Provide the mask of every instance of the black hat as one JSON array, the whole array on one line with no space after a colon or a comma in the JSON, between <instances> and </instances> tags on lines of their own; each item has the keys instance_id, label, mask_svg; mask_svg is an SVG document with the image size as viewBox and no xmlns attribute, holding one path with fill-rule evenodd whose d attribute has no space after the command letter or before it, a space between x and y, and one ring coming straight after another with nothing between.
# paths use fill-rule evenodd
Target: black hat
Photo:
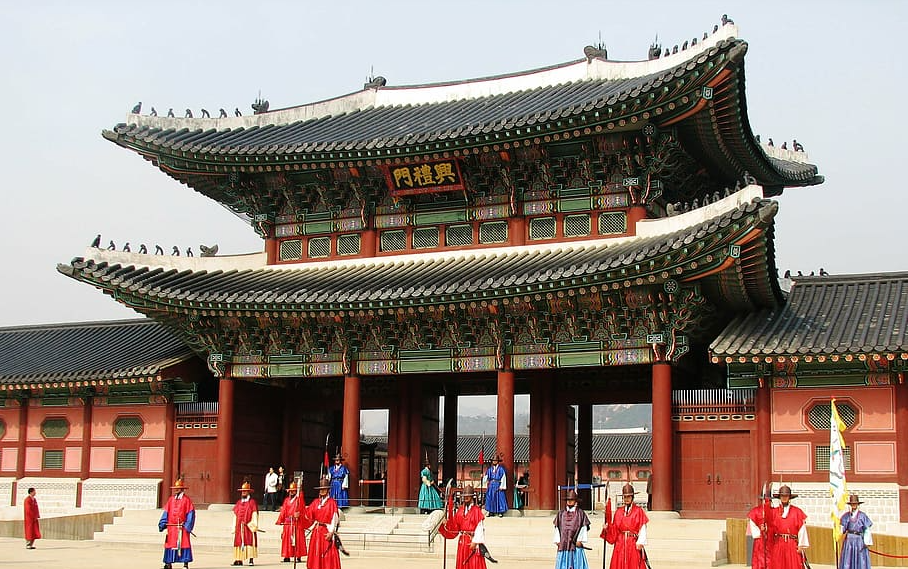
<instances>
[{"instance_id":1,"label":"black hat","mask_svg":"<svg viewBox=\"0 0 908 569\"><path fill-rule=\"evenodd\" d=\"M851 494L847 503L850 505L858 505L864 503L864 502L859 500L859 498L857 494Z\"/></svg>"},{"instance_id":2,"label":"black hat","mask_svg":"<svg viewBox=\"0 0 908 569\"><path fill-rule=\"evenodd\" d=\"M773 495L773 498L779 498L783 496L787 496L792 499L798 497L798 495L792 493L790 487L786 485L780 486L779 492Z\"/></svg>"}]
</instances>

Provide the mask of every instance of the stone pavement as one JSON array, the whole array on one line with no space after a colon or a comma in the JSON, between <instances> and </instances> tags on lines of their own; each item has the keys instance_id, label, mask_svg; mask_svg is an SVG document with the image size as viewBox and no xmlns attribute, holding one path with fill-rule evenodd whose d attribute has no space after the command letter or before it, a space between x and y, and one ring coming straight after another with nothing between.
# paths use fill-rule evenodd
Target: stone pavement
<instances>
[{"instance_id":1,"label":"stone pavement","mask_svg":"<svg viewBox=\"0 0 908 569\"><path fill-rule=\"evenodd\" d=\"M161 568L162 550L154 551L144 548L131 548L125 544L102 543L91 541L37 540L35 550L26 550L23 539L9 538L0 538L0 546L5 551L0 561L0 567L68 569L127 568L126 569ZM343 569L408 569L443 568L442 559L417 559L359 556L342 558ZM190 569L209 569L229 567L232 560L229 552L194 551L195 561L190 565ZM497 565L489 564L489 568L519 567L523 569L551 569L554 564L554 553L550 562L534 561L511 561L502 558ZM290 569L292 564L282 563L275 553L266 553L255 562L255 567L266 567ZM745 569L744 565L723 565L724 569ZM833 569L832 565L814 565L813 569ZM455 569L453 560L449 559L446 565L451 569ZM182 569L182 564L175 564L174 569ZM704 567L690 567L690 569L707 569ZM304 563L297 566L303 568Z\"/></svg>"}]
</instances>

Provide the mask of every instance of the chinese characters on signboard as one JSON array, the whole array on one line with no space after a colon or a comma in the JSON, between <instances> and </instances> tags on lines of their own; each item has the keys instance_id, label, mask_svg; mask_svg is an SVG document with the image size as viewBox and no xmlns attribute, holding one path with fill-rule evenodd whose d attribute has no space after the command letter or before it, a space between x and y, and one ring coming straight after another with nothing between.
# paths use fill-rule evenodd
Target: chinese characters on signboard
<instances>
[{"instance_id":1,"label":"chinese characters on signboard","mask_svg":"<svg viewBox=\"0 0 908 569\"><path fill-rule=\"evenodd\" d=\"M392 196L398 196L453 191L462 191L464 187L457 160L446 160L424 163L394 165L386 167L386 178Z\"/></svg>"}]
</instances>

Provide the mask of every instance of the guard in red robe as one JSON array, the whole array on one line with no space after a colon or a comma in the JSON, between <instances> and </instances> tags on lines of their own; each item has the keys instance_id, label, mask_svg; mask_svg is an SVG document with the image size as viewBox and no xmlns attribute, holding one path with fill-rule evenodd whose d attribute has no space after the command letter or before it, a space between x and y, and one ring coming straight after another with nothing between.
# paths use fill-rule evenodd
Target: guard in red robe
<instances>
[{"instance_id":1,"label":"guard in red robe","mask_svg":"<svg viewBox=\"0 0 908 569\"><path fill-rule=\"evenodd\" d=\"M615 512L612 522L605 527L601 536L609 543L614 545L611 558L610 569L638 569L644 566L642 550L646 543L646 525L649 519L643 509L634 504L634 487L630 484L625 484L622 489L623 506Z\"/></svg>"},{"instance_id":2,"label":"guard in red robe","mask_svg":"<svg viewBox=\"0 0 908 569\"><path fill-rule=\"evenodd\" d=\"M307 556L307 549L305 537L305 530L312 525L312 520L308 516L308 511L303 500L298 494L298 487L294 480L287 489L288 495L284 500L275 523L282 526L281 552L284 562L290 562L293 557L296 562L300 562L302 557Z\"/></svg>"},{"instance_id":3,"label":"guard in red robe","mask_svg":"<svg viewBox=\"0 0 908 569\"><path fill-rule=\"evenodd\" d=\"M475 491L472 485L467 485L461 493L462 505L454 513L453 517L447 523L447 528L452 531L456 531L458 536L458 546L455 566L459 569L486 569L486 560L479 546L484 543L484 516L479 506L474 503Z\"/></svg>"},{"instance_id":4,"label":"guard in red robe","mask_svg":"<svg viewBox=\"0 0 908 569\"><path fill-rule=\"evenodd\" d=\"M790 504L790 500L797 497L797 493L793 495L789 486L783 485L773 497L780 499L780 505L774 508L770 517L769 530L772 535L771 554L767 565L773 569L802 569L804 565L804 553L809 546L806 523L807 516L801 509Z\"/></svg>"},{"instance_id":5,"label":"guard in red robe","mask_svg":"<svg viewBox=\"0 0 908 569\"><path fill-rule=\"evenodd\" d=\"M748 520L749 532L753 539L752 564L752 569L768 569L768 560L771 549L771 536L768 529L769 519L771 517L772 509L770 502L770 495L767 489L764 494L760 497L758 505L751 509L747 516Z\"/></svg>"},{"instance_id":6,"label":"guard in red robe","mask_svg":"<svg viewBox=\"0 0 908 569\"><path fill-rule=\"evenodd\" d=\"M190 535L194 527L195 517L195 510L192 501L185 493L187 487L182 479L177 479L171 487L172 494L164 508L158 526L159 531L163 532L166 530L163 561L165 569L171 569L173 563L184 562L184 568L188 569L189 563L193 560Z\"/></svg>"},{"instance_id":7,"label":"guard in red robe","mask_svg":"<svg viewBox=\"0 0 908 569\"><path fill-rule=\"evenodd\" d=\"M308 516L313 522L308 551L307 562L308 569L341 569L340 558L335 536L339 522L337 502L328 495L331 487L331 478L323 478L317 488L319 496L308 505Z\"/></svg>"},{"instance_id":8,"label":"guard in red robe","mask_svg":"<svg viewBox=\"0 0 908 569\"><path fill-rule=\"evenodd\" d=\"M233 509L234 517L234 560L232 565L237 566L243 565L243 561L248 559L249 566L254 565L254 559L257 555L258 508L257 503L253 497L251 484L247 481L237 490L241 492L241 497L236 503Z\"/></svg>"},{"instance_id":9,"label":"guard in red robe","mask_svg":"<svg viewBox=\"0 0 908 569\"><path fill-rule=\"evenodd\" d=\"M35 497L37 491L32 487L28 489L28 493L24 501L24 533L27 549L35 549L34 543L36 539L40 539L41 535L38 521L40 517L37 501Z\"/></svg>"}]
</instances>

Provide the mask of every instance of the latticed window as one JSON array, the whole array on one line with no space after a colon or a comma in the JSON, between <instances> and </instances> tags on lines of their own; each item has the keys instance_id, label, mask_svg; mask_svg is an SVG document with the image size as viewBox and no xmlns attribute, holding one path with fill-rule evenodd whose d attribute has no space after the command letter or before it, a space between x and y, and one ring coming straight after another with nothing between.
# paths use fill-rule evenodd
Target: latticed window
<instances>
[{"instance_id":1,"label":"latticed window","mask_svg":"<svg viewBox=\"0 0 908 569\"><path fill-rule=\"evenodd\" d=\"M137 417L120 417L115 421L114 428L114 433L117 438L137 438L143 433L144 427L143 421Z\"/></svg>"},{"instance_id":2,"label":"latticed window","mask_svg":"<svg viewBox=\"0 0 908 569\"><path fill-rule=\"evenodd\" d=\"M829 431L831 424L831 402L818 403L809 409L807 419L812 428L816 430ZM841 419L848 429L854 426L857 420L857 413L854 407L848 403L837 403L836 408Z\"/></svg>"},{"instance_id":3,"label":"latticed window","mask_svg":"<svg viewBox=\"0 0 908 569\"><path fill-rule=\"evenodd\" d=\"M418 228L413 231L413 248L416 249L437 248L439 245L439 231L438 227L427 227L425 228Z\"/></svg>"},{"instance_id":4,"label":"latticed window","mask_svg":"<svg viewBox=\"0 0 908 569\"><path fill-rule=\"evenodd\" d=\"M285 240L280 243L280 260L284 261L289 260L299 260L302 256L302 242L299 240Z\"/></svg>"},{"instance_id":5,"label":"latticed window","mask_svg":"<svg viewBox=\"0 0 908 569\"><path fill-rule=\"evenodd\" d=\"M482 223L479 227L479 242L483 244L496 243L505 243L508 239L508 227L507 222L490 222L486 223Z\"/></svg>"},{"instance_id":6,"label":"latticed window","mask_svg":"<svg viewBox=\"0 0 908 569\"><path fill-rule=\"evenodd\" d=\"M406 249L406 236L404 231L398 230L393 231L386 231L381 233L380 242L381 251L400 251Z\"/></svg>"},{"instance_id":7,"label":"latticed window","mask_svg":"<svg viewBox=\"0 0 908 569\"><path fill-rule=\"evenodd\" d=\"M454 226L447 226L445 234L445 241L447 246L465 246L473 244L473 229L471 225L456 225Z\"/></svg>"},{"instance_id":8,"label":"latticed window","mask_svg":"<svg viewBox=\"0 0 908 569\"><path fill-rule=\"evenodd\" d=\"M636 475L637 479L642 480L648 479L650 476L650 471L648 470L637 470Z\"/></svg>"},{"instance_id":9,"label":"latticed window","mask_svg":"<svg viewBox=\"0 0 908 569\"><path fill-rule=\"evenodd\" d=\"M337 242L338 255L355 255L360 253L361 241L360 234L338 235Z\"/></svg>"},{"instance_id":10,"label":"latticed window","mask_svg":"<svg viewBox=\"0 0 908 569\"><path fill-rule=\"evenodd\" d=\"M622 479L623 475L622 471L618 470L609 470L607 473L607 477L611 480Z\"/></svg>"},{"instance_id":11,"label":"latticed window","mask_svg":"<svg viewBox=\"0 0 908 569\"><path fill-rule=\"evenodd\" d=\"M46 470L63 470L64 454L63 450L45 450L43 454L42 468Z\"/></svg>"},{"instance_id":12,"label":"latticed window","mask_svg":"<svg viewBox=\"0 0 908 569\"><path fill-rule=\"evenodd\" d=\"M318 237L309 239L308 244L308 252L307 254L308 258L321 258L330 256L331 241L330 237Z\"/></svg>"},{"instance_id":13,"label":"latticed window","mask_svg":"<svg viewBox=\"0 0 908 569\"><path fill-rule=\"evenodd\" d=\"M627 232L627 218L625 212L606 212L599 215L598 231L600 235L605 235L622 234Z\"/></svg>"},{"instance_id":14,"label":"latticed window","mask_svg":"<svg viewBox=\"0 0 908 569\"><path fill-rule=\"evenodd\" d=\"M138 467L138 450L117 450L115 460L115 470L136 470Z\"/></svg>"},{"instance_id":15,"label":"latticed window","mask_svg":"<svg viewBox=\"0 0 908 569\"><path fill-rule=\"evenodd\" d=\"M0 439L1 439L5 436L6 432L6 426L5 421L1 420L0 421Z\"/></svg>"},{"instance_id":16,"label":"latticed window","mask_svg":"<svg viewBox=\"0 0 908 569\"><path fill-rule=\"evenodd\" d=\"M819 445L815 447L815 454L814 469L816 472L829 471L830 461L830 445ZM851 448L847 446L844 447L842 452L844 460L845 470L849 472L852 468L851 459Z\"/></svg>"},{"instance_id":17,"label":"latticed window","mask_svg":"<svg viewBox=\"0 0 908 569\"><path fill-rule=\"evenodd\" d=\"M556 222L554 217L546 217L542 218L534 218L530 220L529 229L529 239L534 240L550 239L555 238Z\"/></svg>"},{"instance_id":18,"label":"latticed window","mask_svg":"<svg viewBox=\"0 0 908 569\"><path fill-rule=\"evenodd\" d=\"M563 230L565 237L588 236L591 232L591 224L590 217L587 213L582 215L573 215L565 216L564 221L564 226Z\"/></svg>"},{"instance_id":19,"label":"latticed window","mask_svg":"<svg viewBox=\"0 0 908 569\"><path fill-rule=\"evenodd\" d=\"M69 430L69 424L67 420L63 418L46 418L41 426L41 432L44 438L49 439L61 439L67 437Z\"/></svg>"}]
</instances>

